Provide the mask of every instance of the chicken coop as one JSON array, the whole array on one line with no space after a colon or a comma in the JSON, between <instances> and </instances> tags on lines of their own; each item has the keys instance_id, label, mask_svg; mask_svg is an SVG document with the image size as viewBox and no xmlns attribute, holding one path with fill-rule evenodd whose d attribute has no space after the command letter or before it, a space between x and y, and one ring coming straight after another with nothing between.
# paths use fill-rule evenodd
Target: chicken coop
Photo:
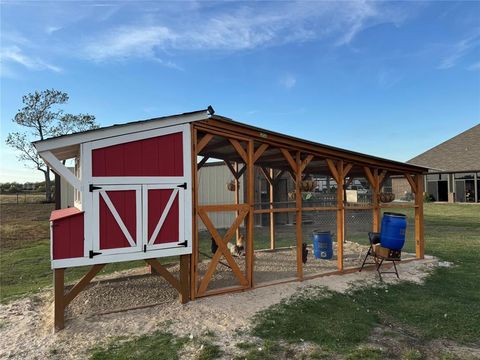
<instances>
[{"instance_id":1,"label":"chicken coop","mask_svg":"<svg viewBox=\"0 0 480 360\"><path fill-rule=\"evenodd\" d=\"M54 272L55 314L55 329L63 329L65 308L89 283L104 266L111 263L138 260L144 261L178 291L182 303L206 296L250 289L288 281L298 281L328 274L348 272L358 268L356 262L350 262L345 249L348 240L355 241L357 235L366 238L366 231L379 231L381 212L387 208L401 208L410 214L413 258L422 259L424 254L423 217L423 175L425 168L350 151L305 140L244 124L216 114L211 106L204 110L110 126L35 142L34 146L43 160L66 182L74 188L74 207L54 210L51 215L51 265ZM312 231L320 228L333 232L335 240L334 259L326 261L305 260L302 256ZM405 177L415 198L410 202L389 202L383 200L389 177ZM224 184L208 185L214 183L215 175L201 180L212 161L224 163L231 177ZM67 292L64 283L65 269L78 266L91 266L84 277ZM178 259L179 271L175 274L162 262L161 258ZM351 218L361 225L357 232L349 231ZM67 168L65 159L74 163L74 170ZM226 196L213 196L214 192L225 192ZM232 250L235 246L243 248L241 253ZM222 218L221 227L219 220L221 213L230 215Z\"/></svg>"}]
</instances>

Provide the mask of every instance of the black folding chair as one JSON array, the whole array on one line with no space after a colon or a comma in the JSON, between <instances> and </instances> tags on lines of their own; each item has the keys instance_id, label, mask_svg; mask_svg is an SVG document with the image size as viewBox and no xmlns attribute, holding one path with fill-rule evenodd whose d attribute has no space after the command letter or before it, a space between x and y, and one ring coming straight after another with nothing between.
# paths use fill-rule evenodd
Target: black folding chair
<instances>
[{"instance_id":1,"label":"black folding chair","mask_svg":"<svg viewBox=\"0 0 480 360\"><path fill-rule=\"evenodd\" d=\"M372 232L368 233L370 245L359 272L363 270L364 266L369 264L376 265L376 270L379 275L381 281L382 279L382 274L396 274L397 278L399 278L398 269L397 271L396 262L401 260L401 251L389 250L389 256L384 256L379 254L374 251L374 245L380 243L380 233ZM393 266L395 271L380 271L382 265L384 261L389 261L393 262ZM366 262L369 256L373 258L375 262Z\"/></svg>"}]
</instances>

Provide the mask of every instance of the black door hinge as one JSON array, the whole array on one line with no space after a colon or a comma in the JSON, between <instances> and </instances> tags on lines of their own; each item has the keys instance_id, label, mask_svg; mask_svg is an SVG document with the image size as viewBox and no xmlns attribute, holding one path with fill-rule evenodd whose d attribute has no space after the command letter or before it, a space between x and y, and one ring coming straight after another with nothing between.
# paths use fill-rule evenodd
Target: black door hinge
<instances>
[{"instance_id":1,"label":"black door hinge","mask_svg":"<svg viewBox=\"0 0 480 360\"><path fill-rule=\"evenodd\" d=\"M147 246L145 243L143 250L145 252L147 252Z\"/></svg>"},{"instance_id":2,"label":"black door hinge","mask_svg":"<svg viewBox=\"0 0 480 360\"><path fill-rule=\"evenodd\" d=\"M103 188L101 187L95 186L92 184L90 184L89 187L89 191L92 192L95 190L98 190Z\"/></svg>"},{"instance_id":3,"label":"black door hinge","mask_svg":"<svg viewBox=\"0 0 480 360\"><path fill-rule=\"evenodd\" d=\"M188 246L188 242L186 239L184 242L176 244L179 246L182 246L187 247Z\"/></svg>"},{"instance_id":4,"label":"black door hinge","mask_svg":"<svg viewBox=\"0 0 480 360\"><path fill-rule=\"evenodd\" d=\"M92 250L90 250L89 253L89 258L93 258L95 256L103 254L100 252L95 252Z\"/></svg>"},{"instance_id":5,"label":"black door hinge","mask_svg":"<svg viewBox=\"0 0 480 360\"><path fill-rule=\"evenodd\" d=\"M182 184L177 186L177 187L182 188L186 190L187 188L187 183L186 182Z\"/></svg>"}]
</instances>

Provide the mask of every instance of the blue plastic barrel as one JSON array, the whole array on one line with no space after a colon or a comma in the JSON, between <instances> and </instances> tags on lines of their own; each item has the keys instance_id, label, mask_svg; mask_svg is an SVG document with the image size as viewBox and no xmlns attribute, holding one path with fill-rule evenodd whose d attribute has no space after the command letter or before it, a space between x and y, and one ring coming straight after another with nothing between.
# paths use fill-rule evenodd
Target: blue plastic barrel
<instances>
[{"instance_id":1,"label":"blue plastic barrel","mask_svg":"<svg viewBox=\"0 0 480 360\"><path fill-rule=\"evenodd\" d=\"M383 216L381 226L380 241L381 239L381 246L393 250L400 250L403 248L405 241L405 235L407 223L406 215L397 213L392 213L386 212Z\"/></svg>"},{"instance_id":2,"label":"blue plastic barrel","mask_svg":"<svg viewBox=\"0 0 480 360\"><path fill-rule=\"evenodd\" d=\"M314 231L312 235L313 237L313 242L314 254L315 258L320 259L330 259L333 257L332 238L332 234L328 231Z\"/></svg>"}]
</instances>

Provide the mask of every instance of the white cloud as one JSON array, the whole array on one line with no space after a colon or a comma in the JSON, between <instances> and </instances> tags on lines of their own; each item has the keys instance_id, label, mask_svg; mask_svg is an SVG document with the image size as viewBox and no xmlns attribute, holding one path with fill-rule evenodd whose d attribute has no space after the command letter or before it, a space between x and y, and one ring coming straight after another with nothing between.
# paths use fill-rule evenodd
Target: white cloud
<instances>
[{"instance_id":1,"label":"white cloud","mask_svg":"<svg viewBox=\"0 0 480 360\"><path fill-rule=\"evenodd\" d=\"M297 80L296 81L296 77L291 74L287 74L280 79L280 84L287 89L289 89L293 88L296 84Z\"/></svg>"},{"instance_id":2,"label":"white cloud","mask_svg":"<svg viewBox=\"0 0 480 360\"><path fill-rule=\"evenodd\" d=\"M467 67L467 70L473 71L480 70L480 61L475 63Z\"/></svg>"},{"instance_id":3,"label":"white cloud","mask_svg":"<svg viewBox=\"0 0 480 360\"><path fill-rule=\"evenodd\" d=\"M442 60L440 64L437 68L440 69L448 69L454 67L460 60L474 49L480 45L480 34L477 33L466 38L450 46L449 47L449 54Z\"/></svg>"},{"instance_id":4,"label":"white cloud","mask_svg":"<svg viewBox=\"0 0 480 360\"><path fill-rule=\"evenodd\" d=\"M49 34L49 35L54 33L62 29L62 27L60 26L48 26L45 30L46 33Z\"/></svg>"},{"instance_id":5,"label":"white cloud","mask_svg":"<svg viewBox=\"0 0 480 360\"><path fill-rule=\"evenodd\" d=\"M361 31L370 26L381 23L389 23L398 24L407 17L407 13L397 6L387 6L383 3L363 1L359 2L295 2L257 3L251 6L244 3L216 7L208 4L206 9L202 8L183 13L179 9L162 18L153 12L137 23L114 28L103 34L93 36L85 43L81 52L83 56L91 60L99 61L134 58L157 58L158 52L192 50L227 51L238 51L290 43L296 43L320 39L330 40L337 45L348 45Z\"/></svg>"},{"instance_id":6,"label":"white cloud","mask_svg":"<svg viewBox=\"0 0 480 360\"><path fill-rule=\"evenodd\" d=\"M19 47L14 45L15 46L10 46L0 49L0 60L3 69L5 63L14 63L19 64L31 70L49 70L55 72L62 72L62 69L59 67L48 63L36 57L30 57L24 54Z\"/></svg>"}]
</instances>

